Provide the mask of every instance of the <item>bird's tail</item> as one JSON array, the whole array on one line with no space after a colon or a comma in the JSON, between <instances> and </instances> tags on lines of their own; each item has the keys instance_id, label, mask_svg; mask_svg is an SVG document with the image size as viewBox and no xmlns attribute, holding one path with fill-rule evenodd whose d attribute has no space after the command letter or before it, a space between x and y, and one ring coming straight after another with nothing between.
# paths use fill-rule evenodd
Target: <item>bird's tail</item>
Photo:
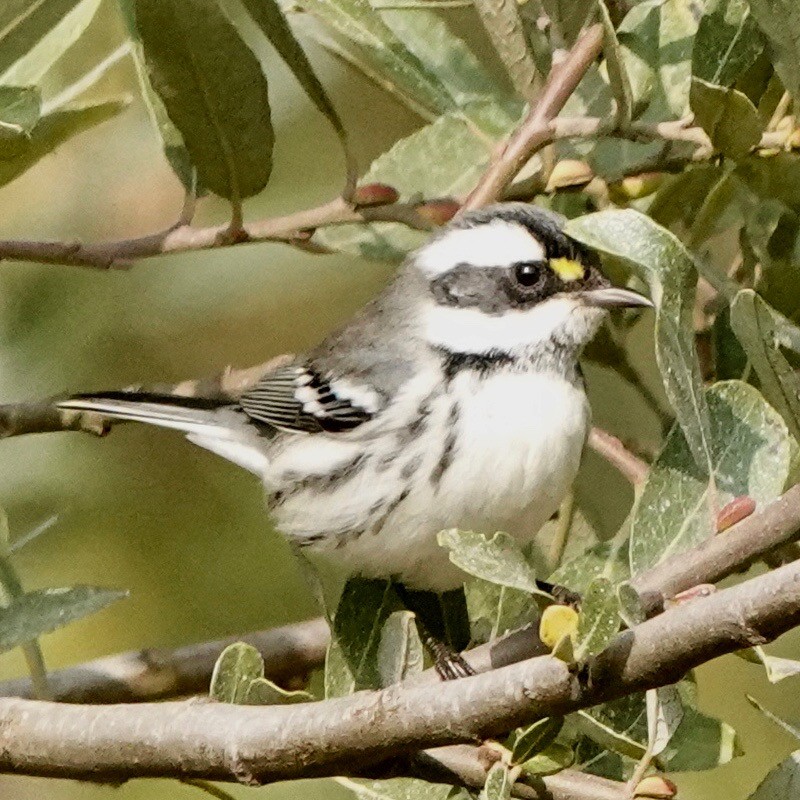
<instances>
[{"instance_id":1,"label":"bird's tail","mask_svg":"<svg viewBox=\"0 0 800 800\"><path fill-rule=\"evenodd\" d=\"M134 421L182 431L190 441L223 457L256 474L263 474L267 462L255 431L248 426L232 401L151 393L131 390L75 395L56 404L61 409L96 413L114 419Z\"/></svg>"},{"instance_id":2,"label":"bird's tail","mask_svg":"<svg viewBox=\"0 0 800 800\"><path fill-rule=\"evenodd\" d=\"M217 412L227 404L219 401L200 398L158 394L135 391L109 391L100 393L75 395L57 403L58 408L96 413L111 418L140 422L182 431L186 433L211 433L214 428L224 429Z\"/></svg>"}]
</instances>

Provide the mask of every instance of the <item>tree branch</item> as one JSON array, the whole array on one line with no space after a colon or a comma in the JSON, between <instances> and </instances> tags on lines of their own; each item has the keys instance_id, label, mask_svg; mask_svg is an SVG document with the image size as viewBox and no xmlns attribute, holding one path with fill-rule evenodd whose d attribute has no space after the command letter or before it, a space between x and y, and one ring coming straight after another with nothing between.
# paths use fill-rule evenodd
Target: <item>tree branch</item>
<instances>
[{"instance_id":1,"label":"tree branch","mask_svg":"<svg viewBox=\"0 0 800 800\"><path fill-rule=\"evenodd\" d=\"M302 246L307 243L313 231L321 227L351 223L362 223L382 221L397 222L422 230L431 230L431 221L416 212L419 204L395 204L354 206L339 196L325 204L288 215L266 219L243 226L243 235L233 240L228 236L229 225L196 228L186 224L179 224L160 232L140 237L102 243L50 242L16 240L0 240L0 260L9 259L87 267L104 270L129 268L137 259L173 253L204 250L262 241L280 242Z\"/></svg>"},{"instance_id":2,"label":"tree branch","mask_svg":"<svg viewBox=\"0 0 800 800\"><path fill-rule=\"evenodd\" d=\"M627 449L619 438L597 427L593 427L590 432L588 443L589 447L608 461L634 486L638 486L642 484L648 475L650 467L647 463Z\"/></svg>"},{"instance_id":3,"label":"tree branch","mask_svg":"<svg viewBox=\"0 0 800 800\"><path fill-rule=\"evenodd\" d=\"M318 703L270 707L235 706L198 701L112 706L79 706L18 699L0 699L0 770L17 774L116 781L137 777L183 777L252 783L325 775L356 775L382 761L425 748L471 742L499 734L543 716L560 715L626 695L675 682L689 670L717 656L771 640L800 623L800 564L794 563L736 586L673 608L617 636L608 648L578 672L552 656L537 657L481 675L445 683L396 686Z\"/></svg>"},{"instance_id":4,"label":"tree branch","mask_svg":"<svg viewBox=\"0 0 800 800\"><path fill-rule=\"evenodd\" d=\"M603 38L602 25L596 24L583 31L566 57L553 68L546 82L541 95L521 125L505 144L499 148L498 153L464 203L464 209L474 209L498 200L525 163L540 149L554 140L553 121L559 113L601 51Z\"/></svg>"},{"instance_id":5,"label":"tree branch","mask_svg":"<svg viewBox=\"0 0 800 800\"><path fill-rule=\"evenodd\" d=\"M89 703L106 704L140 702L207 693L215 661L225 647L237 641L245 641L258 649L264 659L266 677L281 684L304 676L323 665L329 637L328 625L321 617L311 620L255 633L173 649L149 649L129 652L98 659L74 667L52 672L48 676L54 700L67 703ZM0 683L0 696L32 697L32 688L28 678Z\"/></svg>"}]
</instances>

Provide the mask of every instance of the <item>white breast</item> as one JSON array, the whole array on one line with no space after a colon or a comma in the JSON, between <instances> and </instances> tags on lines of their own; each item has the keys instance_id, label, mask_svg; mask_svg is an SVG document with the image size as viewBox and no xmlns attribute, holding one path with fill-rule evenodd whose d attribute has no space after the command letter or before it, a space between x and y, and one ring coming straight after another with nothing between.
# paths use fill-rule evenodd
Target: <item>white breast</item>
<instances>
[{"instance_id":1,"label":"white breast","mask_svg":"<svg viewBox=\"0 0 800 800\"><path fill-rule=\"evenodd\" d=\"M405 442L398 456L393 433L357 443L336 442L337 454L344 462L360 450L365 455L357 478L320 494L302 493L287 501L278 512L279 527L296 540L306 537L314 549L341 563L348 571L374 577L394 576L410 586L441 591L458 586L465 578L435 541L438 531L455 526L491 534L504 529L523 541L529 540L556 510L575 477L588 430L589 410L582 388L552 374L528 374L505 371L483 377L468 369L455 377L447 389L433 398L425 423L415 440ZM403 492L403 499L377 527L369 522L374 508ZM303 445L284 454L299 468ZM349 527L363 529L357 536L342 536L340 532ZM523 530L515 529L513 523L523 515L527 524ZM392 457L392 468L385 468L387 454ZM302 456L321 455L311 448Z\"/></svg>"}]
</instances>

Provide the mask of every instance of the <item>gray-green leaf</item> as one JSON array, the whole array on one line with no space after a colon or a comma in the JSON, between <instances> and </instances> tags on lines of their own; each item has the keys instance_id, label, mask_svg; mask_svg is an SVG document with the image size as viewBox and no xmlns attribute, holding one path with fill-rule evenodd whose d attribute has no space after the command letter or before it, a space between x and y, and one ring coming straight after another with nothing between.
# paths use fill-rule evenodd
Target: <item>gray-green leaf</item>
<instances>
[{"instance_id":1,"label":"gray-green leaf","mask_svg":"<svg viewBox=\"0 0 800 800\"><path fill-rule=\"evenodd\" d=\"M0 7L0 83L11 85L33 84L39 81L58 59L76 40L92 20L100 4L100 0L4 0Z\"/></svg>"},{"instance_id":2,"label":"gray-green leaf","mask_svg":"<svg viewBox=\"0 0 800 800\"><path fill-rule=\"evenodd\" d=\"M749 800L794 800L800 796L800 749L791 754L782 762L770 771L764 780L750 797Z\"/></svg>"},{"instance_id":3,"label":"gray-green leaf","mask_svg":"<svg viewBox=\"0 0 800 800\"><path fill-rule=\"evenodd\" d=\"M776 656L769 654L760 646L755 646L749 649L736 651L736 655L749 662L759 664L764 667L768 681L772 683L777 683L787 678L800 675L800 661Z\"/></svg>"},{"instance_id":4,"label":"gray-green leaf","mask_svg":"<svg viewBox=\"0 0 800 800\"><path fill-rule=\"evenodd\" d=\"M378 669L382 686L389 686L400 682L422 671L424 659L422 644L418 633L414 613L401 609L390 614L383 627L377 654Z\"/></svg>"},{"instance_id":5,"label":"gray-green leaf","mask_svg":"<svg viewBox=\"0 0 800 800\"><path fill-rule=\"evenodd\" d=\"M717 86L730 87L742 73L752 65L764 49L764 40L745 0L719 0L706 11L700 21L692 52L692 75Z\"/></svg>"},{"instance_id":6,"label":"gray-green leaf","mask_svg":"<svg viewBox=\"0 0 800 800\"><path fill-rule=\"evenodd\" d=\"M537 586L535 573L512 536L499 531L490 539L479 533L454 529L439 532L437 539L440 545L448 549L450 561L469 574L500 585L536 594L544 594Z\"/></svg>"},{"instance_id":7,"label":"gray-green leaf","mask_svg":"<svg viewBox=\"0 0 800 800\"><path fill-rule=\"evenodd\" d=\"M800 101L800 5L794 0L750 0L750 7L754 18L766 37L770 58L785 87L792 95L796 102Z\"/></svg>"},{"instance_id":8,"label":"gray-green leaf","mask_svg":"<svg viewBox=\"0 0 800 800\"><path fill-rule=\"evenodd\" d=\"M548 717L539 720L527 727L516 732L512 748L512 763L521 764L547 748L555 739L563 726L564 717Z\"/></svg>"},{"instance_id":9,"label":"gray-green leaf","mask_svg":"<svg viewBox=\"0 0 800 800\"><path fill-rule=\"evenodd\" d=\"M693 77L691 81L690 101L697 123L706 131L716 150L732 159L740 159L747 155L760 141L763 129L757 109L745 94L733 88L727 88Z\"/></svg>"},{"instance_id":10,"label":"gray-green leaf","mask_svg":"<svg viewBox=\"0 0 800 800\"><path fill-rule=\"evenodd\" d=\"M92 105L69 108L47 114L38 121L13 158L6 160L0 159L0 186L5 185L17 177L69 138L114 116L127 107L127 101L113 100Z\"/></svg>"},{"instance_id":11,"label":"gray-green leaf","mask_svg":"<svg viewBox=\"0 0 800 800\"><path fill-rule=\"evenodd\" d=\"M511 779L508 766L501 762L497 762L492 765L487 775L484 786L479 795L479 800L510 800L513 782Z\"/></svg>"},{"instance_id":12,"label":"gray-green leaf","mask_svg":"<svg viewBox=\"0 0 800 800\"><path fill-rule=\"evenodd\" d=\"M135 0L136 23L142 42L152 84L165 106L170 118L180 132L197 171L200 184L235 203L264 189L271 172L274 137L270 119L267 83L256 58L212 0Z\"/></svg>"},{"instance_id":13,"label":"gray-green leaf","mask_svg":"<svg viewBox=\"0 0 800 800\"><path fill-rule=\"evenodd\" d=\"M218 658L213 671L210 686L210 696L215 700L226 703L239 704L244 703L250 686L253 681L263 677L264 671L264 664L262 656L256 648L243 642L239 642L230 645L224 649Z\"/></svg>"},{"instance_id":14,"label":"gray-green leaf","mask_svg":"<svg viewBox=\"0 0 800 800\"><path fill-rule=\"evenodd\" d=\"M367 0L298 0L298 6L316 17L346 43L347 49L355 49L360 59L364 61L385 80L397 84L402 92L411 96L415 102L431 112L438 114L455 109L455 102L446 88L400 40Z\"/></svg>"},{"instance_id":15,"label":"gray-green leaf","mask_svg":"<svg viewBox=\"0 0 800 800\"><path fill-rule=\"evenodd\" d=\"M0 147L2 147L3 131L15 130L20 136L29 134L39 119L41 108L41 96L38 88L32 86L22 87L0 86L0 129Z\"/></svg>"},{"instance_id":16,"label":"gray-green leaf","mask_svg":"<svg viewBox=\"0 0 800 800\"><path fill-rule=\"evenodd\" d=\"M793 436L800 441L800 379L779 349L776 320L773 310L754 291L747 289L739 292L731 305L731 326L757 373L764 395L782 416Z\"/></svg>"},{"instance_id":17,"label":"gray-green leaf","mask_svg":"<svg viewBox=\"0 0 800 800\"><path fill-rule=\"evenodd\" d=\"M186 190L199 191L203 188L195 185L195 170L182 136L180 132L170 119L164 104L152 86L145 61L144 50L138 30L136 26L134 0L118 0L122 11L131 45L131 52L141 93L151 121L161 141L164 152L168 162Z\"/></svg>"},{"instance_id":18,"label":"gray-green leaf","mask_svg":"<svg viewBox=\"0 0 800 800\"><path fill-rule=\"evenodd\" d=\"M35 639L42 634L52 631L103 609L115 602L127 597L128 592L88 586L75 586L70 588L36 590L12 599L8 606L0 609L0 652L4 652Z\"/></svg>"},{"instance_id":19,"label":"gray-green leaf","mask_svg":"<svg viewBox=\"0 0 800 800\"><path fill-rule=\"evenodd\" d=\"M615 587L607 578L601 576L592 581L582 599L575 639L575 659L581 661L604 650L618 633L621 621L619 610L619 604Z\"/></svg>"},{"instance_id":20,"label":"gray-green leaf","mask_svg":"<svg viewBox=\"0 0 800 800\"><path fill-rule=\"evenodd\" d=\"M610 256L623 259L649 284L651 296L656 305L656 357L666 392L689 444L690 450L699 468L708 472L710 468L709 422L699 365L694 347L694 334L692 318L697 277L692 259L677 237L638 211L627 209L603 211L570 221L565 228L569 235Z\"/></svg>"},{"instance_id":21,"label":"gray-green leaf","mask_svg":"<svg viewBox=\"0 0 800 800\"><path fill-rule=\"evenodd\" d=\"M353 578L347 582L338 605L334 620L331 643L326 661L325 675L326 697L345 695L361 689L381 689L381 675L378 662L378 655L382 632L386 621L398 603L390 582L360 578Z\"/></svg>"},{"instance_id":22,"label":"gray-green leaf","mask_svg":"<svg viewBox=\"0 0 800 800\"><path fill-rule=\"evenodd\" d=\"M248 12L262 32L270 42L293 73L308 96L317 108L329 121L339 136L346 150L347 138L342 121L312 67L304 51L295 36L276 0L241 0Z\"/></svg>"},{"instance_id":23,"label":"gray-green leaf","mask_svg":"<svg viewBox=\"0 0 800 800\"><path fill-rule=\"evenodd\" d=\"M575 760L575 754L572 748L564 744L553 742L549 746L526 761L521 766L522 771L526 774L533 777L540 777L555 774L571 766Z\"/></svg>"},{"instance_id":24,"label":"gray-green leaf","mask_svg":"<svg viewBox=\"0 0 800 800\"><path fill-rule=\"evenodd\" d=\"M635 508L631 532L630 555L632 573L637 574L673 554L681 552L714 535L716 512L737 496L750 496L759 505L769 502L781 494L791 466L791 446L786 424L755 388L739 381L719 382L706 391L711 418L711 449L712 479L700 471L691 456L685 437L679 428L674 428L651 469Z\"/></svg>"}]
</instances>

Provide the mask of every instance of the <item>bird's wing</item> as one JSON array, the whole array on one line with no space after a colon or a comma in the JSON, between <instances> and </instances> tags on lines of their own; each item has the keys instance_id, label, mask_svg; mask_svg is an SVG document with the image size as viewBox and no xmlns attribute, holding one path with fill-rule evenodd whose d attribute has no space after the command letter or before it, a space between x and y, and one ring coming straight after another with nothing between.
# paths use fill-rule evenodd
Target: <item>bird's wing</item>
<instances>
[{"instance_id":1,"label":"bird's wing","mask_svg":"<svg viewBox=\"0 0 800 800\"><path fill-rule=\"evenodd\" d=\"M341 432L350 430L372 419L383 407L383 397L370 386L344 378L321 374L311 363L296 364L280 367L266 374L262 379L239 398L240 407L255 422L264 423L284 431L313 433L318 432Z\"/></svg>"}]
</instances>

